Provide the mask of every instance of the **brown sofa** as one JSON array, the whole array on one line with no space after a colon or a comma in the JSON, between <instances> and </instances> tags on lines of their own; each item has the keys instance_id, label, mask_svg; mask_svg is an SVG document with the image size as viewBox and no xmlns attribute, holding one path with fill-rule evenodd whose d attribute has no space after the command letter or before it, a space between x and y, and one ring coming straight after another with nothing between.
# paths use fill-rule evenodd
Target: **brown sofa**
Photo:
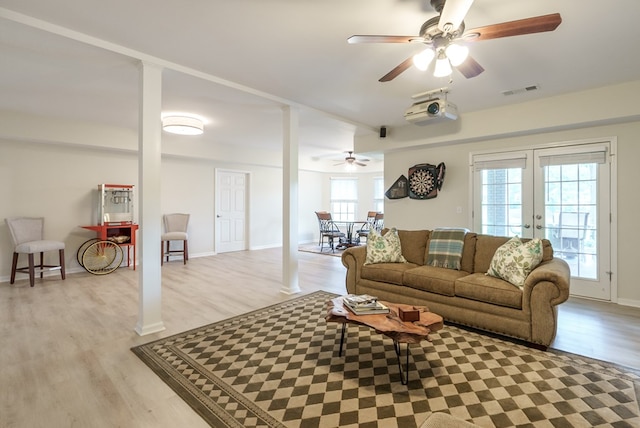
<instances>
[{"instance_id":1,"label":"brown sofa","mask_svg":"<svg viewBox=\"0 0 640 428\"><path fill-rule=\"evenodd\" d=\"M396 263L364 264L366 257L366 246L353 247L345 250L342 256L342 263L347 268L346 281L347 292L355 294L371 294L382 300L415 305L426 305L430 310L443 316L447 321L509 336L546 347L554 340L557 327L557 306L568 299L570 274L569 267L564 260L553 257L553 250L549 241L543 239L543 261L528 276L522 289L501 279L485 275L497 248L509 240L509 238L471 233L465 235L460 271L425 265L428 253L430 230L411 231L399 230L402 252L408 263Z\"/></svg>"}]
</instances>

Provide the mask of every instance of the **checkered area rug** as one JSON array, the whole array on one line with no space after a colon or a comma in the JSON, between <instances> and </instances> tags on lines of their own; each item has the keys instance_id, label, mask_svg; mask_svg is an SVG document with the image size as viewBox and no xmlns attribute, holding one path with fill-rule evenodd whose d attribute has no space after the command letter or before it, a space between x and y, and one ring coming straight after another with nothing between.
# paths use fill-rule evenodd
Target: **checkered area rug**
<instances>
[{"instance_id":1,"label":"checkered area rug","mask_svg":"<svg viewBox=\"0 0 640 428\"><path fill-rule=\"evenodd\" d=\"M344 355L339 357L340 324L325 323L326 302L336 295L324 292L316 292L256 311L136 347L131 349L213 427L417 427L433 412L444 412L484 427L640 427L640 375L632 370L574 355L540 351L448 325L431 336L432 341L410 346L409 385L401 385L396 354L391 340L366 327L348 326Z\"/></svg>"}]
</instances>

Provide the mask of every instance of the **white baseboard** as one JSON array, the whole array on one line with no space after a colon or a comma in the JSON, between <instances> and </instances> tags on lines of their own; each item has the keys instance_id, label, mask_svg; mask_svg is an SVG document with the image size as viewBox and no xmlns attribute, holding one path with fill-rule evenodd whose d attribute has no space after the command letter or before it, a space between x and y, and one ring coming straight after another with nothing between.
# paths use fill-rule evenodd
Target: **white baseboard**
<instances>
[{"instance_id":1,"label":"white baseboard","mask_svg":"<svg viewBox=\"0 0 640 428\"><path fill-rule=\"evenodd\" d=\"M628 306L633 307L640 308L640 301L631 299L626 299L618 298L617 304L624 306Z\"/></svg>"},{"instance_id":2,"label":"white baseboard","mask_svg":"<svg viewBox=\"0 0 640 428\"><path fill-rule=\"evenodd\" d=\"M282 244L280 243L278 244L273 244L258 246L252 246L248 249L251 250L259 250L277 248L282 247Z\"/></svg>"}]
</instances>

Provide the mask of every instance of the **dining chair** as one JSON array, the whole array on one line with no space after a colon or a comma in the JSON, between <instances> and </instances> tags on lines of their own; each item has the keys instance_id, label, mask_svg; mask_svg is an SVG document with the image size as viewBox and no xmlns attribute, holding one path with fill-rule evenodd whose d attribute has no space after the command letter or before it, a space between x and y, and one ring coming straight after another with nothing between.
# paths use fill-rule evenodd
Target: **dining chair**
<instances>
[{"instance_id":1,"label":"dining chair","mask_svg":"<svg viewBox=\"0 0 640 428\"><path fill-rule=\"evenodd\" d=\"M325 238L333 253L335 251L334 239L343 240L346 238L346 234L340 230L340 228L333 222L331 213L324 211L317 211L316 213L318 221L319 227L320 239L319 237L320 252L323 251L324 242Z\"/></svg>"},{"instance_id":2,"label":"dining chair","mask_svg":"<svg viewBox=\"0 0 640 428\"><path fill-rule=\"evenodd\" d=\"M384 214L380 212L377 212L375 216L373 224L373 227L379 232L383 229L384 225Z\"/></svg>"},{"instance_id":3,"label":"dining chair","mask_svg":"<svg viewBox=\"0 0 640 428\"><path fill-rule=\"evenodd\" d=\"M188 259L188 237L187 230L191 214L177 213L163 215L163 219L165 231L161 237L161 265L163 265L165 257L167 262L168 262L171 256L182 256L185 266ZM182 249L171 249L171 241L182 241Z\"/></svg>"},{"instance_id":4,"label":"dining chair","mask_svg":"<svg viewBox=\"0 0 640 428\"><path fill-rule=\"evenodd\" d=\"M379 214L375 211L368 211L366 221L362 226L357 232L358 238L358 242L359 242L361 238L368 238L369 233L372 226L374 225L376 214Z\"/></svg>"},{"instance_id":5,"label":"dining chair","mask_svg":"<svg viewBox=\"0 0 640 428\"><path fill-rule=\"evenodd\" d=\"M37 268L42 279L44 270L60 270L62 280L65 280L65 260L64 255L65 243L61 241L44 240L44 217L12 217L4 219L9 229L14 248L10 280L10 284L14 284L15 280L16 272L28 273L31 287L34 287L35 279L35 272ZM57 250L59 254L59 264L55 265L44 264L44 252L55 251ZM22 267L17 267L19 256L21 254L28 254L28 266ZM34 259L36 253L40 254L39 263L36 267Z\"/></svg>"}]
</instances>

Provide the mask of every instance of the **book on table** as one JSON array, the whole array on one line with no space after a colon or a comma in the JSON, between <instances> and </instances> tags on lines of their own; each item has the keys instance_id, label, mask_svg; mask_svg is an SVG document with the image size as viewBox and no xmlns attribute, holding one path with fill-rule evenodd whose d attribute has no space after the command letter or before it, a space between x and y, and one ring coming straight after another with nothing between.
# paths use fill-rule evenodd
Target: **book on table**
<instances>
[{"instance_id":1,"label":"book on table","mask_svg":"<svg viewBox=\"0 0 640 428\"><path fill-rule=\"evenodd\" d=\"M385 314L390 312L389 308L385 305L378 301L376 297L368 295L348 295L343 297L343 305L357 315Z\"/></svg>"}]
</instances>

